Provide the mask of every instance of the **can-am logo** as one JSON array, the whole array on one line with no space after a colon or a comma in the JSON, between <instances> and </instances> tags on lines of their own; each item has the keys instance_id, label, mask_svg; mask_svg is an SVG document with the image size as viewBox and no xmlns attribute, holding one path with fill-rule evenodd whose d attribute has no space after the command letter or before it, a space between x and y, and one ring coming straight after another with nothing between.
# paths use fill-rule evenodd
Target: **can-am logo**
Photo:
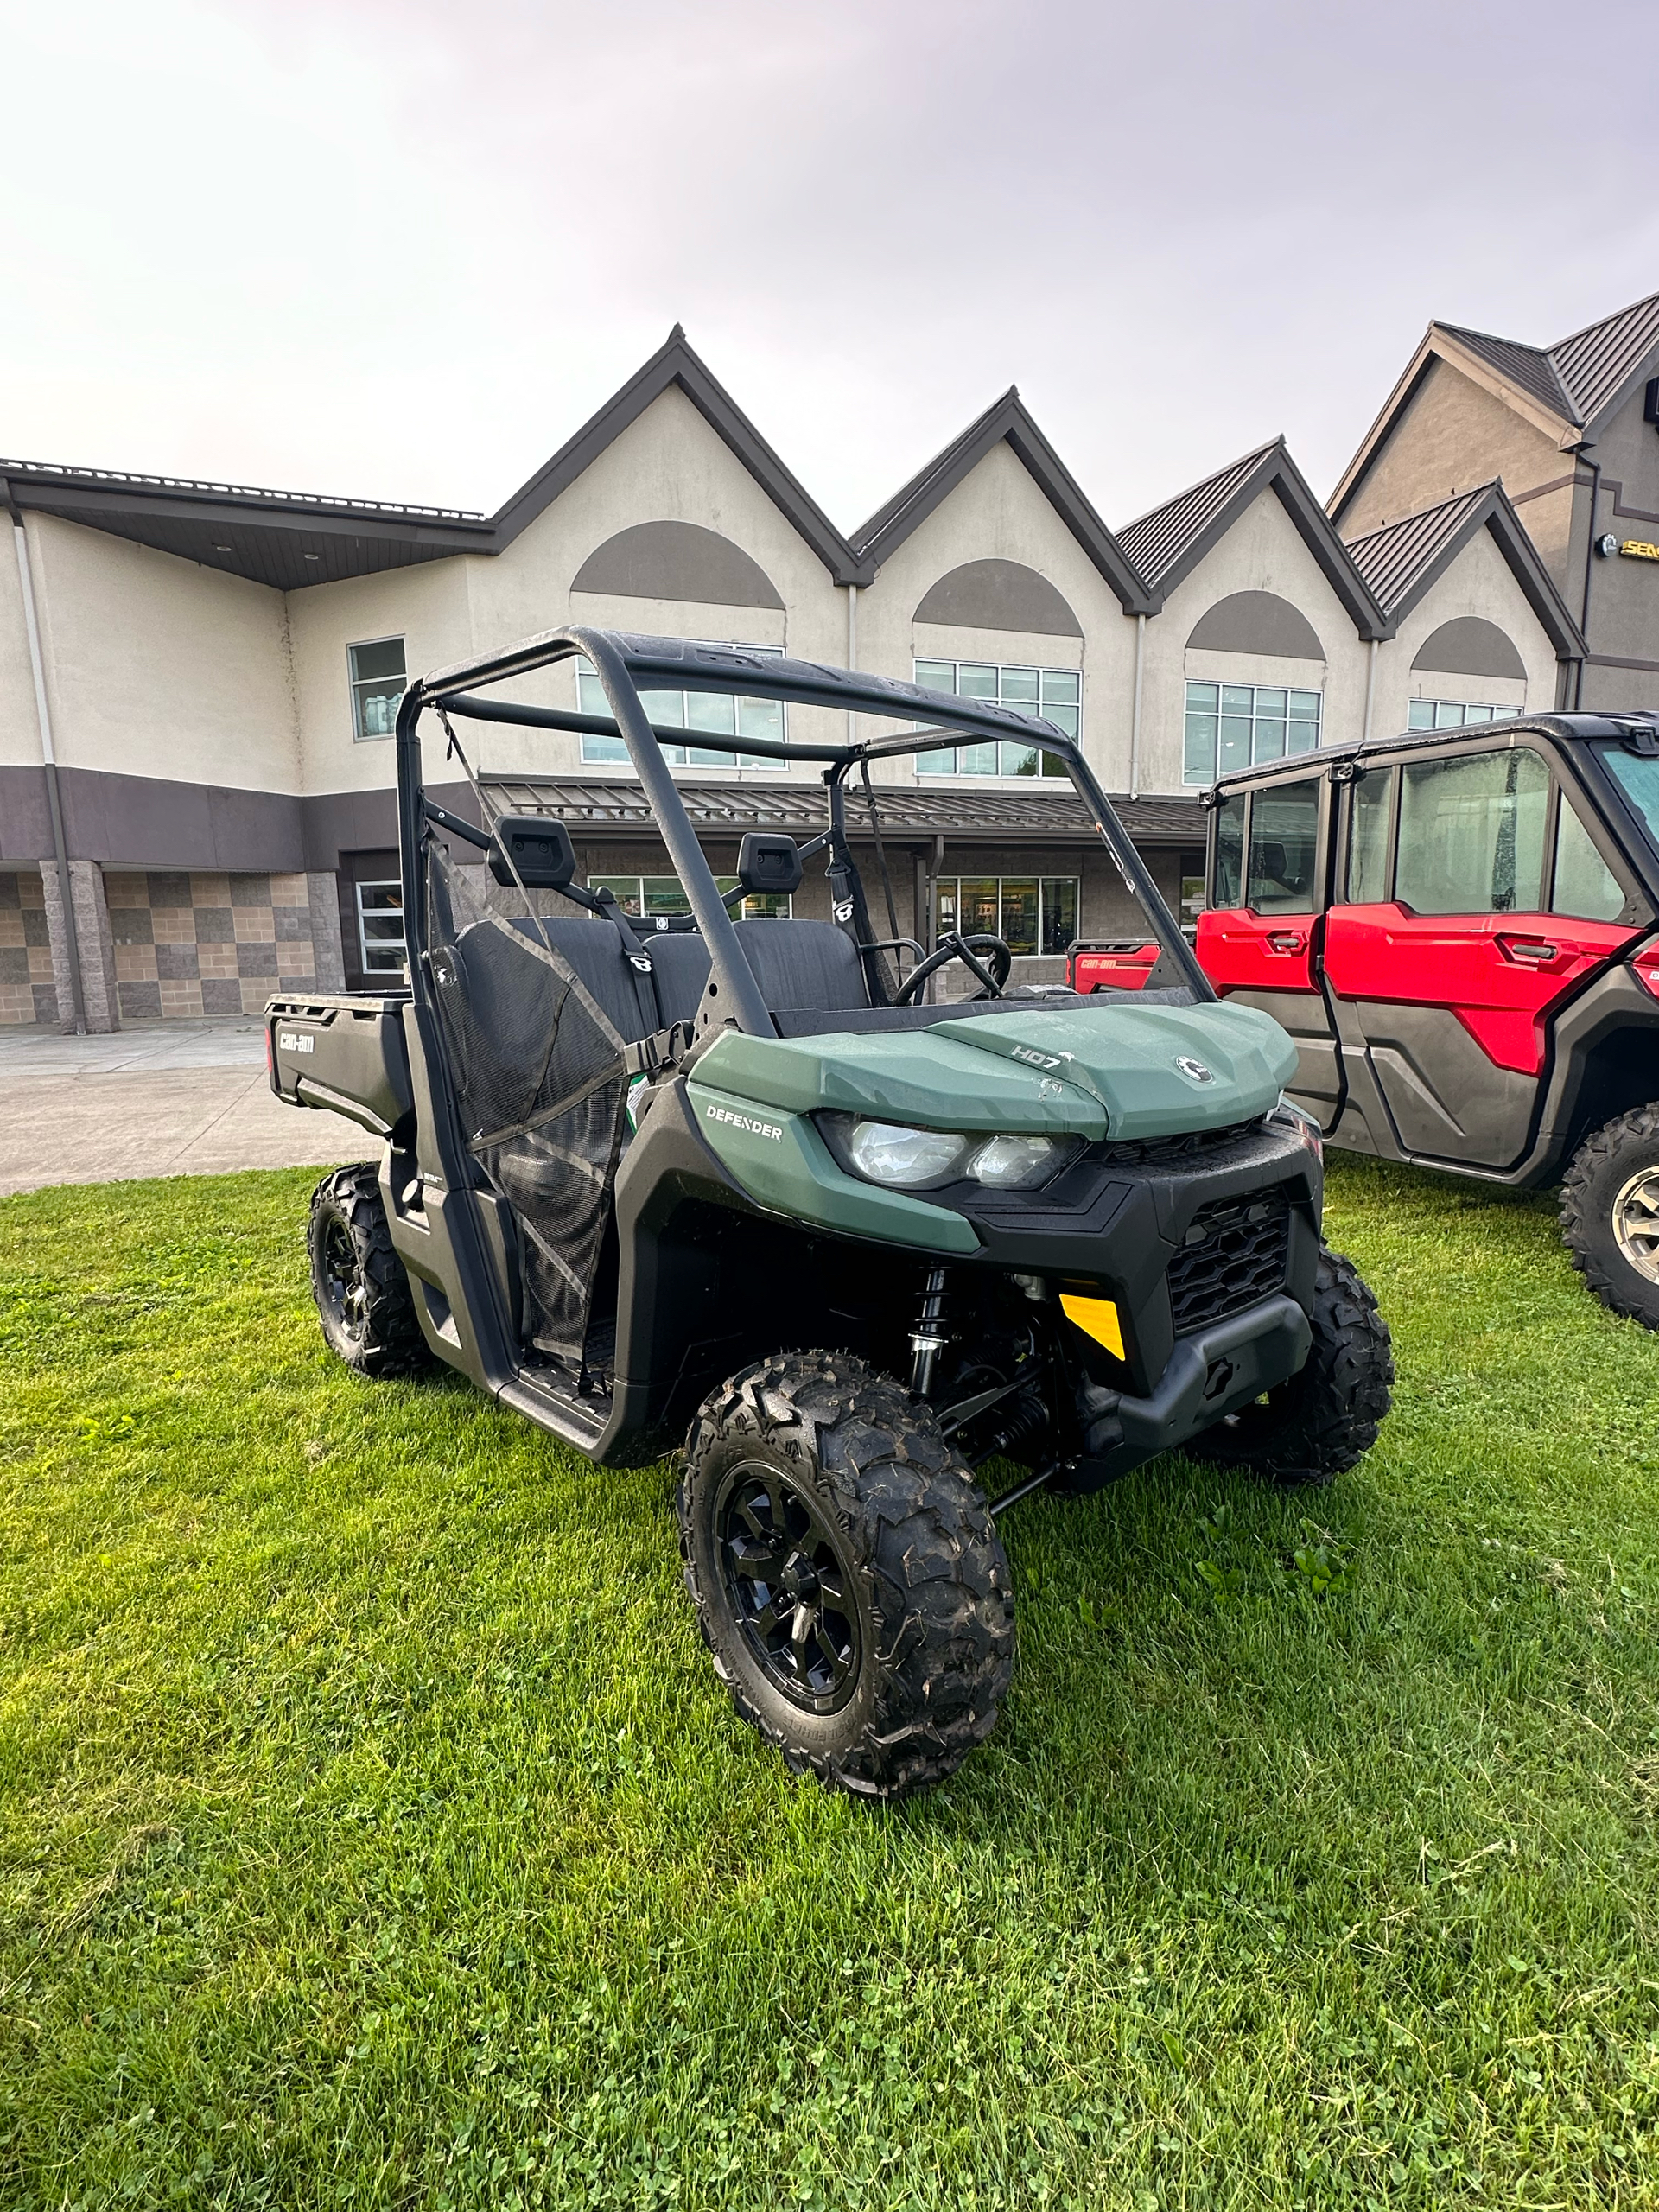
<instances>
[{"instance_id":1,"label":"can-am logo","mask_svg":"<svg viewBox=\"0 0 1659 2212\"><path fill-rule=\"evenodd\" d=\"M1011 1058L1046 1071L1054 1070L1063 1064L1062 1056L1044 1053L1025 1046L1015 1046L1011 1048Z\"/></svg>"},{"instance_id":2,"label":"can-am logo","mask_svg":"<svg viewBox=\"0 0 1659 2212\"><path fill-rule=\"evenodd\" d=\"M711 1121L728 1124L742 1131L780 1141L783 1133L780 1127L723 1107L709 1104L705 1107L705 1116Z\"/></svg>"},{"instance_id":3,"label":"can-am logo","mask_svg":"<svg viewBox=\"0 0 1659 2212\"><path fill-rule=\"evenodd\" d=\"M1183 1056L1175 1058L1173 1064L1177 1070L1196 1084L1206 1084L1215 1081L1213 1071L1204 1063L1196 1058Z\"/></svg>"},{"instance_id":4,"label":"can-am logo","mask_svg":"<svg viewBox=\"0 0 1659 2212\"><path fill-rule=\"evenodd\" d=\"M311 1053L314 1050L315 1039L311 1034L279 1032L276 1039L279 1050L298 1053Z\"/></svg>"}]
</instances>

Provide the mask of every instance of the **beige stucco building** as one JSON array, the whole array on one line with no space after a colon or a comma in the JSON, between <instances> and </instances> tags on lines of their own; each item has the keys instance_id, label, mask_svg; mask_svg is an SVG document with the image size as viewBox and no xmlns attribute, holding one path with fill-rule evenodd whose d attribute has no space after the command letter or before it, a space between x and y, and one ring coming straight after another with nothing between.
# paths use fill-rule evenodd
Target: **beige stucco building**
<instances>
[{"instance_id":1,"label":"beige stucco building","mask_svg":"<svg viewBox=\"0 0 1659 2212\"><path fill-rule=\"evenodd\" d=\"M401 966L390 727L403 677L571 620L760 647L1004 698L1076 731L1173 903L1194 897L1205 835L1198 795L1220 768L1435 713L1549 707L1576 680L1581 642L1560 587L1499 484L1421 503L1428 512L1335 528L1277 441L1114 532L1010 391L854 533L841 533L678 333L493 517L0 462L17 558L0 563L0 1021L113 1022L261 1007L277 984L373 988ZM887 767L884 810L900 927L919 935L955 915L999 928L1026 959L1052 962L1073 935L1107 936L1127 921L1121 890L1071 792L1015 753L975 747ZM479 767L503 783L536 773L570 822L585 868L632 902L673 898L669 867L613 741L492 730ZM701 702L681 769L718 865L746 826L819 827L823 790L810 770L746 765L732 702ZM579 671L567 665L539 679L550 702L580 707ZM471 802L437 747L427 772L459 807ZM823 886L810 875L796 911L828 911Z\"/></svg>"},{"instance_id":2,"label":"beige stucco building","mask_svg":"<svg viewBox=\"0 0 1659 2212\"><path fill-rule=\"evenodd\" d=\"M1585 639L1563 703L1591 710L1648 702L1659 663L1659 293L1544 347L1433 321L1338 484L1330 503L1332 518L1351 543L1496 482L1501 485ZM1495 664L1463 672L1496 674Z\"/></svg>"}]
</instances>

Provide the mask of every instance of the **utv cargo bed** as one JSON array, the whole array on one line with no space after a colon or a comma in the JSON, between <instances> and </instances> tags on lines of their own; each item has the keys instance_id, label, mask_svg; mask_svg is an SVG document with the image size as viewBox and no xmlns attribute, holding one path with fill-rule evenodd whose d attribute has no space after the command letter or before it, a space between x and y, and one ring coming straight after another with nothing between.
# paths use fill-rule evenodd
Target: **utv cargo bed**
<instances>
[{"instance_id":1,"label":"utv cargo bed","mask_svg":"<svg viewBox=\"0 0 1659 2212\"><path fill-rule=\"evenodd\" d=\"M267 1007L267 1060L273 1092L289 1103L337 1112L384 1139L412 1109L413 1101L403 1018L410 994L402 992L378 996L315 995L274 998Z\"/></svg>"}]
</instances>

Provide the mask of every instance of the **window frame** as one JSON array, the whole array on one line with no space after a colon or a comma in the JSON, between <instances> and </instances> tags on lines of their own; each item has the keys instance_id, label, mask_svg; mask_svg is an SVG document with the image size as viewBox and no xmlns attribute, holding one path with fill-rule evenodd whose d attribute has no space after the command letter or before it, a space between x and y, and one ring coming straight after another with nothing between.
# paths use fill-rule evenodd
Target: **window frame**
<instances>
[{"instance_id":1,"label":"window frame","mask_svg":"<svg viewBox=\"0 0 1659 2212\"><path fill-rule=\"evenodd\" d=\"M1315 753L1286 757L1311 765L1306 772L1280 776L1265 776L1230 792L1210 806L1205 854L1205 912L1251 913L1269 920L1273 913L1248 906L1255 796L1260 791L1312 780L1319 785L1315 863L1308 916L1317 918L1336 903L1337 855L1340 855L1345 869L1346 818L1341 787L1332 782L1332 764ZM1216 880L1220 826L1227 807L1241 807L1239 899L1232 906L1220 906L1211 899Z\"/></svg>"},{"instance_id":2,"label":"window frame","mask_svg":"<svg viewBox=\"0 0 1659 2212\"><path fill-rule=\"evenodd\" d=\"M629 912L623 902L626 894L622 887L636 886L637 911L629 914L629 918L641 923L648 931L656 918L645 913L645 883L678 882L683 896L683 884L673 872L642 871L637 874L589 869L582 880L591 891L606 885L616 893L625 912ZM733 919L793 918L793 893L747 894L740 907L733 912ZM751 914L747 912L753 897L785 898L787 911L780 914ZM738 880L734 874L715 873L715 887L724 892L736 887ZM674 911L690 915L689 897L683 909Z\"/></svg>"},{"instance_id":3,"label":"window frame","mask_svg":"<svg viewBox=\"0 0 1659 2212\"><path fill-rule=\"evenodd\" d=\"M1541 760L1548 778L1541 830L1542 848L1539 906L1513 910L1563 922L1593 918L1555 913L1554 906L1560 809L1563 803L1572 806L1584 831L1624 895L1627 916L1638 899L1628 870L1586 793L1575 789L1557 753L1534 732L1438 747L1426 745L1395 751L1363 764L1368 773L1395 769L1389 809L1384 896L1366 905L1403 905L1397 894L1398 842L1405 771L1416 763L1469 758L1489 753L1530 750ZM1335 850L1335 873L1342 893L1331 903L1344 906L1358 904L1346 897L1357 781L1346 784ZM1461 914L1428 915L1424 918L1473 923L1502 910L1486 909Z\"/></svg>"},{"instance_id":4,"label":"window frame","mask_svg":"<svg viewBox=\"0 0 1659 2212\"><path fill-rule=\"evenodd\" d=\"M1077 718L1076 731L1067 734L1081 747L1084 671L1082 662L1071 669L1027 663L993 663L963 659L956 654L918 654L912 648L912 681L923 689L939 690L938 684L923 681L921 669L950 666L955 672L954 696L975 697L960 690L961 670L994 668L998 677L998 696L988 703L1045 718L1045 704L1072 706ZM975 786L998 785L1020 790L1046 785L1062 790L1071 789L1070 777L1062 771L1051 771L1047 766L1052 756L1039 752L1035 775L1006 772L1001 765L1002 743L1019 744L1020 741L978 738L934 748L954 753L957 764L950 768L923 771L919 764L925 754L912 756L912 779L923 785L934 785L953 779ZM1035 702L1007 702L1001 697L1003 675L1010 671L1037 675L1039 696ZM985 774L960 767L960 755L970 745L995 741L1000 748L997 770ZM1044 679L1051 675L1076 680L1076 702L1045 702L1042 696Z\"/></svg>"},{"instance_id":5,"label":"window frame","mask_svg":"<svg viewBox=\"0 0 1659 2212\"><path fill-rule=\"evenodd\" d=\"M1408 728L1427 734L1442 734L1448 731L1484 728L1493 721L1515 719L1525 714L1525 706L1509 707L1485 701L1474 701L1414 698L1408 702ZM1457 723L1441 723L1437 718L1442 708L1458 708L1465 717ZM1436 718L1427 724L1411 722L1411 714L1423 706L1433 709ZM1472 723L1466 719L1470 712L1478 712L1484 720Z\"/></svg>"},{"instance_id":6,"label":"window frame","mask_svg":"<svg viewBox=\"0 0 1659 2212\"><path fill-rule=\"evenodd\" d=\"M1003 884L1035 882L1037 888L1037 950L1030 954L1014 954L1015 957L1055 958L1063 957L1063 953L1046 953L1041 950L1046 904L1042 887L1048 882L1069 883L1074 888L1075 924L1073 942L1083 935L1082 874L1057 870L1006 874L996 869L981 874L964 874L960 868L951 873L938 874L933 880L933 937L936 948L944 926L940 917L945 885L956 886L953 903L957 918L953 927L961 927L961 886L964 881L975 883L994 880L997 887L997 934L1003 937Z\"/></svg>"},{"instance_id":7,"label":"window frame","mask_svg":"<svg viewBox=\"0 0 1659 2212\"><path fill-rule=\"evenodd\" d=\"M387 741L396 736L396 715L391 728L381 732L368 732L362 728L361 695L365 687L378 687L391 679L385 677L359 677L355 671L355 655L376 646L397 645L404 664L399 694L408 688L409 677L406 632L346 642L348 694L353 743Z\"/></svg>"},{"instance_id":8,"label":"window frame","mask_svg":"<svg viewBox=\"0 0 1659 2212\"><path fill-rule=\"evenodd\" d=\"M1280 760L1315 760L1323 750L1325 687L1282 683L1263 683L1183 675L1183 688L1181 789L1189 790L1212 788L1223 774L1240 773L1250 770L1272 768ZM1286 696L1287 751L1271 760L1252 760L1237 769L1222 769L1220 724L1225 716L1219 695L1226 689L1249 689L1252 694L1250 718L1252 754L1257 722L1256 697L1262 691L1283 692ZM1187 724L1194 711L1189 696L1195 684L1208 684L1217 692L1214 718L1217 724L1215 754L1206 774L1189 774L1185 751ZM1293 723L1306 727L1306 717L1292 717L1288 708L1291 693L1316 698L1319 702L1313 747L1294 753L1288 748L1288 734Z\"/></svg>"},{"instance_id":9,"label":"window frame","mask_svg":"<svg viewBox=\"0 0 1659 2212\"><path fill-rule=\"evenodd\" d=\"M394 975L401 978L407 968L409 957L407 921L402 905L403 883L400 878L375 878L353 881L353 908L355 912L359 972L366 978ZM398 956L395 968L389 969L372 963L369 957L370 941L365 933L365 892L394 890L399 893L399 905L394 911L404 927L395 947ZM374 940L377 950L394 949L391 939Z\"/></svg>"},{"instance_id":10,"label":"window frame","mask_svg":"<svg viewBox=\"0 0 1659 2212\"><path fill-rule=\"evenodd\" d=\"M715 737L721 734L685 729L685 752L731 751L730 765L691 761L676 762L668 756L676 740L661 740L665 764L676 777L686 774L728 778L788 775L796 763L743 755L735 731L731 748L690 741ZM638 772L624 745L623 758L589 759L586 748L590 744L623 743L620 740L578 732L578 767L637 776ZM706 650L740 652L782 659L787 657L787 645L738 641L685 639L676 641ZM583 654L576 653L572 659L578 712L588 712L582 701L582 685L584 675L597 680L597 672ZM786 742L788 703L779 700L779 734ZM732 699L735 714L740 695L698 693L699 696L721 696ZM668 724L653 725L665 730Z\"/></svg>"}]
</instances>

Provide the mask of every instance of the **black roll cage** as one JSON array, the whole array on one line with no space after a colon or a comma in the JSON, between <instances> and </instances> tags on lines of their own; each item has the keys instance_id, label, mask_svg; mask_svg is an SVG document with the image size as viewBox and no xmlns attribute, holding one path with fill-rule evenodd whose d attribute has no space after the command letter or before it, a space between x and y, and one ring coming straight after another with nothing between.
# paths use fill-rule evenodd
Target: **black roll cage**
<instances>
[{"instance_id":1,"label":"black roll cage","mask_svg":"<svg viewBox=\"0 0 1659 2212\"><path fill-rule=\"evenodd\" d=\"M418 724L428 708L457 718L621 738L706 944L722 1007L743 1033L770 1037L777 1033L663 753L663 742L685 743L686 731L652 726L640 698L640 685L730 694L926 722L927 728L840 745L809 744L744 736L741 750L763 758L824 764L831 837L844 845L843 786L849 771L873 760L937 749L940 730L1020 741L1062 760L1126 886L1145 911L1160 948L1200 1002L1217 996L1075 741L1043 720L892 679L805 662L578 626L568 626L539 634L509 649L442 668L410 685L402 696L396 727L398 808L405 934L416 1001L428 1004L422 849L431 810L425 798ZM476 696L473 688L521 677L581 653L593 663L614 719Z\"/></svg>"}]
</instances>

